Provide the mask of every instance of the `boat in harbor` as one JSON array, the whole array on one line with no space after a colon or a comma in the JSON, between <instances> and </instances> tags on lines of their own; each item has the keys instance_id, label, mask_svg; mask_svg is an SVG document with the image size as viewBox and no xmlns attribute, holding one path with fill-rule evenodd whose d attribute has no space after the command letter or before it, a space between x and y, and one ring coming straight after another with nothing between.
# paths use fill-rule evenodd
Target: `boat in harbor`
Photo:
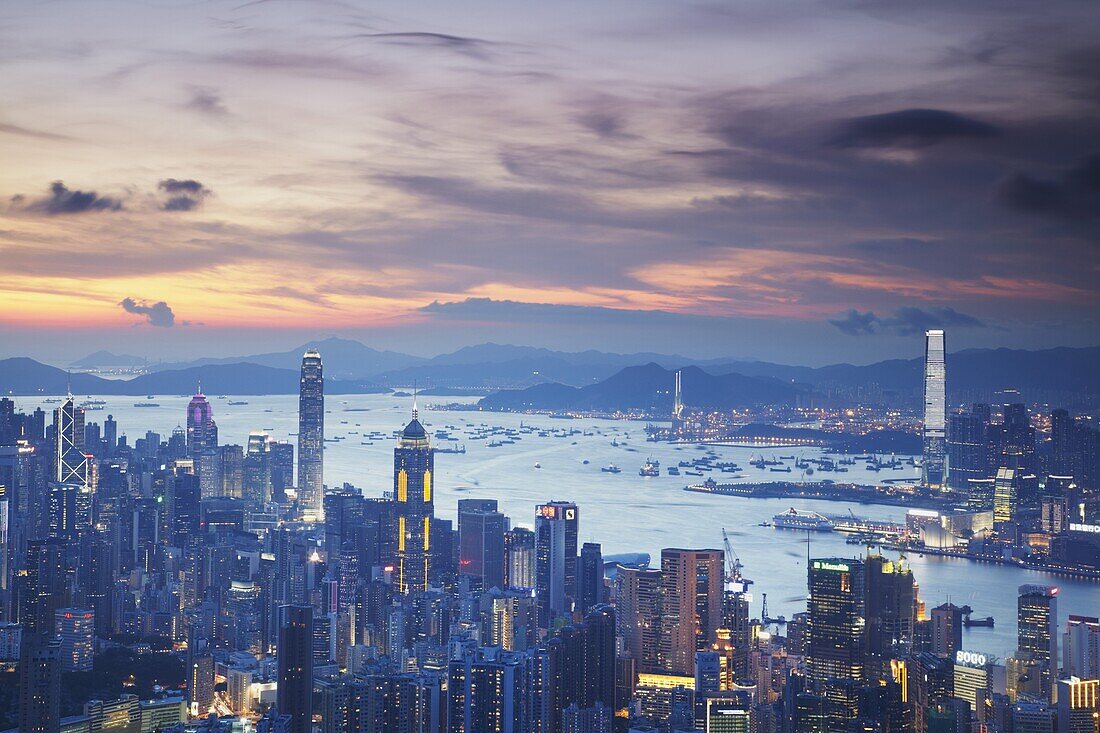
<instances>
[{"instance_id":1,"label":"boat in harbor","mask_svg":"<svg viewBox=\"0 0 1100 733\"><path fill-rule=\"evenodd\" d=\"M669 466L667 469L668 474L671 476L675 476L680 475L679 467L675 466Z\"/></svg>"},{"instance_id":2,"label":"boat in harbor","mask_svg":"<svg viewBox=\"0 0 1100 733\"><path fill-rule=\"evenodd\" d=\"M616 474L620 473L621 469L614 464L610 464L607 466L601 468L601 472Z\"/></svg>"},{"instance_id":3,"label":"boat in harbor","mask_svg":"<svg viewBox=\"0 0 1100 733\"><path fill-rule=\"evenodd\" d=\"M807 510L800 511L792 507L787 511L774 516L772 522L774 527L784 529L795 529L799 530L831 532L834 528L833 522L823 515Z\"/></svg>"},{"instance_id":4,"label":"boat in harbor","mask_svg":"<svg viewBox=\"0 0 1100 733\"><path fill-rule=\"evenodd\" d=\"M660 475L660 462L652 458L648 458L639 471L639 475L645 477L655 477Z\"/></svg>"},{"instance_id":5,"label":"boat in harbor","mask_svg":"<svg viewBox=\"0 0 1100 733\"><path fill-rule=\"evenodd\" d=\"M134 407L143 408L151 408L160 407L159 403L149 402L137 402L139 403L134 403Z\"/></svg>"}]
</instances>

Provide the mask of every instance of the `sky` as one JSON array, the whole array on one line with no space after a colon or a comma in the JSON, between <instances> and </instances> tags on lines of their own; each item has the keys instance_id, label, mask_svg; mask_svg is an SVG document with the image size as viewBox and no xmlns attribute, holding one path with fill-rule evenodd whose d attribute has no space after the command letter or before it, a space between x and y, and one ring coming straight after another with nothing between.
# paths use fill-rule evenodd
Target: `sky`
<instances>
[{"instance_id":1,"label":"sky","mask_svg":"<svg viewBox=\"0 0 1100 733\"><path fill-rule=\"evenodd\" d=\"M94 0L11 1L0 4L0 356L29 355L59 364L100 348L157 359L256 353L335 334L426 356L485 341L560 348L766 359L811 365L919 355L925 328L945 327L950 350L975 347L1041 348L1100 344L1100 16L1094 0L1016 1L744 0L716 3L630 0L348 2L327 0L101 2Z\"/></svg>"}]
</instances>

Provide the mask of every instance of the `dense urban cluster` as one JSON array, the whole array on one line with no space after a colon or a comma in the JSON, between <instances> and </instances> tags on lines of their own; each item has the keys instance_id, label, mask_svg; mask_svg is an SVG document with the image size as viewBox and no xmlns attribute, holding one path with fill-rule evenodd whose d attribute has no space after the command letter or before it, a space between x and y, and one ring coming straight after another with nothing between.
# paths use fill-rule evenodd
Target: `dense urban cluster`
<instances>
[{"instance_id":1,"label":"dense urban cluster","mask_svg":"<svg viewBox=\"0 0 1100 733\"><path fill-rule=\"evenodd\" d=\"M0 400L0 650L10 723L22 733L238 733L605 733L632 731L742 733L988 731L992 733L1097 733L1100 717L1100 621L1095 616L1059 615L1057 586L1028 584L1004 591L1017 595L1018 650L1004 661L963 649L962 630L970 609L948 603L926 610L909 564L869 552L860 559L809 556L807 609L790 620L751 616L752 586L728 548L665 548L658 563L605 562L599 543L581 542L582 505L550 496L526 517L506 517L493 498L460 498L456 524L436 516L435 451L415 407L394 448L393 483L373 497L348 484L327 491L323 482L324 382L321 355L308 351L302 360L297 448L256 431L244 446L220 444L211 406L200 389L187 407L185 426L167 438L150 432L130 445L113 419L92 424L70 394L53 412L16 413L12 400ZM1067 562L1094 562L1100 530L1096 515L1096 432L1059 410L1050 415L1050 435L1040 441L1022 404L949 413L944 396L943 340L930 332L922 482L968 518L966 539L1009 553L1042 550ZM125 669L116 698L72 700L64 688L77 682L109 684L111 654L153 662L151 673ZM924 542L957 522L948 511L916 528Z\"/></svg>"}]
</instances>

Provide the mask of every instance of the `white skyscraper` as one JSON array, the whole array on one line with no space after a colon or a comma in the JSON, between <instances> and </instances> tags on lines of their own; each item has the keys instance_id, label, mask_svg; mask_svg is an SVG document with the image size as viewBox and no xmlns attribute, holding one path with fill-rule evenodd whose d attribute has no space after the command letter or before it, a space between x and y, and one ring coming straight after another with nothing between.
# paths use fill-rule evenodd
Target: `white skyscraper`
<instances>
[{"instance_id":1,"label":"white skyscraper","mask_svg":"<svg viewBox=\"0 0 1100 733\"><path fill-rule=\"evenodd\" d=\"M925 486L937 488L942 487L945 473L946 439L946 397L945 336L943 330L927 330L926 335L926 350L924 380L924 408L922 481Z\"/></svg>"}]
</instances>

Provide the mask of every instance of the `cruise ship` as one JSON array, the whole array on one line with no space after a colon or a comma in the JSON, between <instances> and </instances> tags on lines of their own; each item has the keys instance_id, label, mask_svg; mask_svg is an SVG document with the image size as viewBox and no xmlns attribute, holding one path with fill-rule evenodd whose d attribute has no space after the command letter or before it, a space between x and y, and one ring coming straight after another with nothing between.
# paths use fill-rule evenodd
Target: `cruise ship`
<instances>
[{"instance_id":1,"label":"cruise ship","mask_svg":"<svg viewBox=\"0 0 1100 733\"><path fill-rule=\"evenodd\" d=\"M831 520L820 514L808 510L800 511L792 508L787 511L773 516L773 527L784 529L793 529L811 531L821 531L826 532L833 531L834 526Z\"/></svg>"}]
</instances>

